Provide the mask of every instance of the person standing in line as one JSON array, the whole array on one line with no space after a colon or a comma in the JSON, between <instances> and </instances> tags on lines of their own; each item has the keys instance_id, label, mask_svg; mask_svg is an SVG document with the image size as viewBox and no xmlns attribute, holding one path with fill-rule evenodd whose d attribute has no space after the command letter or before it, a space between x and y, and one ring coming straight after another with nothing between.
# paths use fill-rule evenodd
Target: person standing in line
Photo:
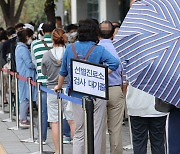
<instances>
[{"instance_id":1,"label":"person standing in line","mask_svg":"<svg viewBox=\"0 0 180 154\"><path fill-rule=\"evenodd\" d=\"M71 43L75 43L73 42L77 41L77 30L78 26L74 24L72 24L68 25L65 29L66 29L67 40L68 38L67 44ZM67 117L64 117L63 122L63 143L66 144L71 143L71 138L72 140L71 136L72 132L70 132L70 127L68 123L69 123L66 118ZM67 108L69 106L73 106L70 104L73 102L68 102L67 104ZM71 111L65 111L67 110L63 111L66 113L67 112L73 112Z\"/></svg>"},{"instance_id":2,"label":"person standing in line","mask_svg":"<svg viewBox=\"0 0 180 154\"><path fill-rule=\"evenodd\" d=\"M61 16L56 16L55 18L56 24L56 28L63 28L62 24L62 20Z\"/></svg>"},{"instance_id":3,"label":"person standing in line","mask_svg":"<svg viewBox=\"0 0 180 154\"><path fill-rule=\"evenodd\" d=\"M28 41L32 39L32 36L25 28L17 33L19 41L15 50L15 56L17 72L22 76L26 78L29 77L33 77L31 78L35 81L36 72L35 67L35 66L32 62L31 56L27 46L28 42ZM29 90L27 82L21 81L23 80L18 80L19 99L20 103L20 126L23 127L28 127L30 126L27 117L29 105ZM35 86L33 89L33 101L37 101L36 100Z\"/></svg>"},{"instance_id":4,"label":"person standing in line","mask_svg":"<svg viewBox=\"0 0 180 154\"><path fill-rule=\"evenodd\" d=\"M0 68L2 69L6 62L5 61L5 60L2 55L2 51L3 43L7 41L8 40L6 31L4 30L0 30ZM4 72L3 74L4 80L7 80L5 81L4 82L4 86L3 84L4 89L3 102L5 104L9 103L8 102L6 96L6 94L8 90L7 88L8 88L7 76L7 72L6 75Z\"/></svg>"},{"instance_id":5,"label":"person standing in line","mask_svg":"<svg viewBox=\"0 0 180 154\"><path fill-rule=\"evenodd\" d=\"M65 48L65 44L67 41L67 37L63 29L56 28L52 33L53 48L44 54L43 57L41 65L42 65L42 73L48 77L47 83L47 87L50 89L54 88L54 87L56 84L57 86L60 67L62 63L62 59L64 54ZM59 129L58 128L58 103L57 96L55 96L51 94L47 94L47 99L48 117L48 122L52 123L51 124L52 132L52 136L55 147L55 153L58 154L59 152L59 147L58 138L59 140L58 133ZM73 118L73 116L71 119L72 122ZM71 128L74 127L73 125Z\"/></svg>"},{"instance_id":6,"label":"person standing in line","mask_svg":"<svg viewBox=\"0 0 180 154\"><path fill-rule=\"evenodd\" d=\"M33 58L33 63L36 64L37 79L37 83L38 82L42 83L43 86L46 86L47 80L47 76L44 76L42 73L42 71L41 64L44 53L48 52L49 49L52 48L52 43L51 34L54 29L55 29L55 25L51 23L44 23L42 27L43 32L44 36L44 39L42 40L38 40L33 43L31 47L32 51L31 50L31 55ZM48 118L47 111L47 93L43 91L42 92L42 138L43 144L46 144L47 135L48 121L47 123ZM35 143L38 143L38 140L36 140Z\"/></svg>"},{"instance_id":7,"label":"person standing in line","mask_svg":"<svg viewBox=\"0 0 180 154\"><path fill-rule=\"evenodd\" d=\"M71 91L71 86L70 63L70 59L75 57L76 53L78 58L82 59L87 56L88 51L94 47L94 48L90 54L87 59L88 62L91 62L97 64L101 64L106 63L108 66L108 72L110 73L118 68L119 64L119 61L107 51L104 47L97 45L96 44L96 43L98 39L99 28L97 24L91 19L85 19L87 20L83 20L79 21L78 34L78 41L73 44L68 45L65 52L63 59L57 86L55 86L54 91L57 92L57 90L61 89L63 84L63 82L66 76L68 76L68 81L67 92L69 92L70 96L75 97L81 99L85 95L75 92ZM104 123L104 114L106 105L106 101L101 99L95 99L97 100L93 100L94 104L94 140L95 154L100 154L101 152L102 134ZM73 154L84 154L84 129L83 110L81 105L75 104L73 102L73 112L75 123L76 129L75 127L75 132L73 140Z\"/></svg>"},{"instance_id":8,"label":"person standing in line","mask_svg":"<svg viewBox=\"0 0 180 154\"><path fill-rule=\"evenodd\" d=\"M112 25L113 25L115 29L114 28L113 40L115 36L118 32L120 28L121 24L118 22L114 21L113 23L112 21Z\"/></svg>"},{"instance_id":9,"label":"person standing in line","mask_svg":"<svg viewBox=\"0 0 180 154\"><path fill-rule=\"evenodd\" d=\"M114 71L108 76L109 80L109 100L107 101L106 112L105 116L106 116L104 125L103 138L102 150L101 153L104 154L106 153L106 123L107 125L109 134L110 148L110 153L113 154L121 154L123 153L122 140L122 128L123 116L124 112L125 100L124 96L122 92L122 80L121 76L122 72L122 68L120 64L118 68L116 71ZM99 26L100 30L99 37L100 40L98 44L99 45L103 46L108 51L117 59L119 60L117 53L113 45L112 41L114 32L114 28L111 22L109 21L103 21Z\"/></svg>"},{"instance_id":10,"label":"person standing in line","mask_svg":"<svg viewBox=\"0 0 180 154\"><path fill-rule=\"evenodd\" d=\"M126 101L127 105L128 113L130 117L132 132L133 144L133 148L134 154L147 154L147 146L148 136L149 136L151 147L151 153L154 154L165 154L165 130L167 113L164 113L156 111L154 106L155 104L155 97L138 89L133 87L129 84L127 88L127 92Z\"/></svg>"}]
</instances>

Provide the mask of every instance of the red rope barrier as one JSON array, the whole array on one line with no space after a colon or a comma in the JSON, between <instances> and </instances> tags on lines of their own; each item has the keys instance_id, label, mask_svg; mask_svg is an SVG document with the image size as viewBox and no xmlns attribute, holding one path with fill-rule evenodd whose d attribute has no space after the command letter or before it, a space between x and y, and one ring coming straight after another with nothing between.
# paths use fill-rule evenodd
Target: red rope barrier
<instances>
[{"instance_id":1,"label":"red rope barrier","mask_svg":"<svg viewBox=\"0 0 180 154\"><path fill-rule=\"evenodd\" d=\"M27 78L23 77L19 75L17 75L18 80L19 79L27 82L28 81Z\"/></svg>"},{"instance_id":2,"label":"red rope barrier","mask_svg":"<svg viewBox=\"0 0 180 154\"><path fill-rule=\"evenodd\" d=\"M37 82L35 82L31 80L31 84L35 86L37 85Z\"/></svg>"},{"instance_id":3,"label":"red rope barrier","mask_svg":"<svg viewBox=\"0 0 180 154\"><path fill-rule=\"evenodd\" d=\"M15 74L14 72L10 72L10 73L13 77Z\"/></svg>"},{"instance_id":4,"label":"red rope barrier","mask_svg":"<svg viewBox=\"0 0 180 154\"><path fill-rule=\"evenodd\" d=\"M19 75L18 73L16 77L17 77L17 78L26 82L28 81L28 79L24 77ZM5 68L2 68L2 71L8 73L9 73L9 70ZM34 86L38 85L36 84L38 83L31 80L31 84ZM15 73L11 71L10 70L10 75L15 76Z\"/></svg>"}]
</instances>

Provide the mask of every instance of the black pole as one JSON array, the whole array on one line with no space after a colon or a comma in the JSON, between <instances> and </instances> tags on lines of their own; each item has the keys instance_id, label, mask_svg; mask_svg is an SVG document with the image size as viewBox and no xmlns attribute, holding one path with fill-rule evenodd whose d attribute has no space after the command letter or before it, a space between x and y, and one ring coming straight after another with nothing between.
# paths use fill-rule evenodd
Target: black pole
<instances>
[{"instance_id":1,"label":"black pole","mask_svg":"<svg viewBox=\"0 0 180 154\"><path fill-rule=\"evenodd\" d=\"M88 98L86 101L86 105L87 117L87 131L88 147L88 154L94 154L94 105L93 100Z\"/></svg>"},{"instance_id":2,"label":"black pole","mask_svg":"<svg viewBox=\"0 0 180 154\"><path fill-rule=\"evenodd\" d=\"M93 100L87 97L83 97L83 102L84 118L84 143L85 145L84 154L94 154L94 107Z\"/></svg>"}]
</instances>

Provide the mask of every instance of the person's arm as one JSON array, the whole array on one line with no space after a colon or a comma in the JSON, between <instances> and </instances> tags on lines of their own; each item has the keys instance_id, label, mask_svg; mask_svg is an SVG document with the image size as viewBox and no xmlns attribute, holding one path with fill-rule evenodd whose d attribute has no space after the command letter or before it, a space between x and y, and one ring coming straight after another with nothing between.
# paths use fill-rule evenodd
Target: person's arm
<instances>
[{"instance_id":1,"label":"person's arm","mask_svg":"<svg viewBox=\"0 0 180 154\"><path fill-rule=\"evenodd\" d=\"M46 52L43 56L41 63L41 71L43 75L47 76L47 72L46 59L49 57L46 56Z\"/></svg>"},{"instance_id":2,"label":"person's arm","mask_svg":"<svg viewBox=\"0 0 180 154\"><path fill-rule=\"evenodd\" d=\"M128 82L124 83L123 82L122 88L122 92L126 98L127 89L128 85Z\"/></svg>"},{"instance_id":3,"label":"person's arm","mask_svg":"<svg viewBox=\"0 0 180 154\"><path fill-rule=\"evenodd\" d=\"M115 71L119 66L119 62L117 58L116 58L104 48L104 49L102 53L101 62L105 63L108 67L108 72L109 74L113 72L111 71Z\"/></svg>"},{"instance_id":4,"label":"person's arm","mask_svg":"<svg viewBox=\"0 0 180 154\"><path fill-rule=\"evenodd\" d=\"M22 58L27 67L27 68L34 69L35 69L35 65L32 63L31 54L30 56L30 51L26 48L21 48L22 56Z\"/></svg>"},{"instance_id":5,"label":"person's arm","mask_svg":"<svg viewBox=\"0 0 180 154\"><path fill-rule=\"evenodd\" d=\"M33 49L33 44L34 44L36 40L32 42L31 47L31 55L32 61L35 66L36 69L37 67L37 62Z\"/></svg>"},{"instance_id":6,"label":"person's arm","mask_svg":"<svg viewBox=\"0 0 180 154\"><path fill-rule=\"evenodd\" d=\"M62 87L65 77L64 77L60 75L59 74L58 83L59 84L54 87L54 91L57 93L61 88L62 90Z\"/></svg>"}]
</instances>

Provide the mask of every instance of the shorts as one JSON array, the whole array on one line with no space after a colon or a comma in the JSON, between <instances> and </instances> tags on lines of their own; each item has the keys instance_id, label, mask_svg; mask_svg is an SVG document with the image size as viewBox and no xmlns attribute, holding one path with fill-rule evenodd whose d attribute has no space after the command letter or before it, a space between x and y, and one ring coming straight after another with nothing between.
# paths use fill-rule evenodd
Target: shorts
<instances>
[{"instance_id":1,"label":"shorts","mask_svg":"<svg viewBox=\"0 0 180 154\"><path fill-rule=\"evenodd\" d=\"M54 95L47 93L47 104L48 118L48 122L58 122L58 104L59 102L56 95ZM67 113L66 111L67 101L64 101L63 99L63 115L66 119L67 120L71 120L75 119L73 117L73 113L68 111Z\"/></svg>"}]
</instances>

